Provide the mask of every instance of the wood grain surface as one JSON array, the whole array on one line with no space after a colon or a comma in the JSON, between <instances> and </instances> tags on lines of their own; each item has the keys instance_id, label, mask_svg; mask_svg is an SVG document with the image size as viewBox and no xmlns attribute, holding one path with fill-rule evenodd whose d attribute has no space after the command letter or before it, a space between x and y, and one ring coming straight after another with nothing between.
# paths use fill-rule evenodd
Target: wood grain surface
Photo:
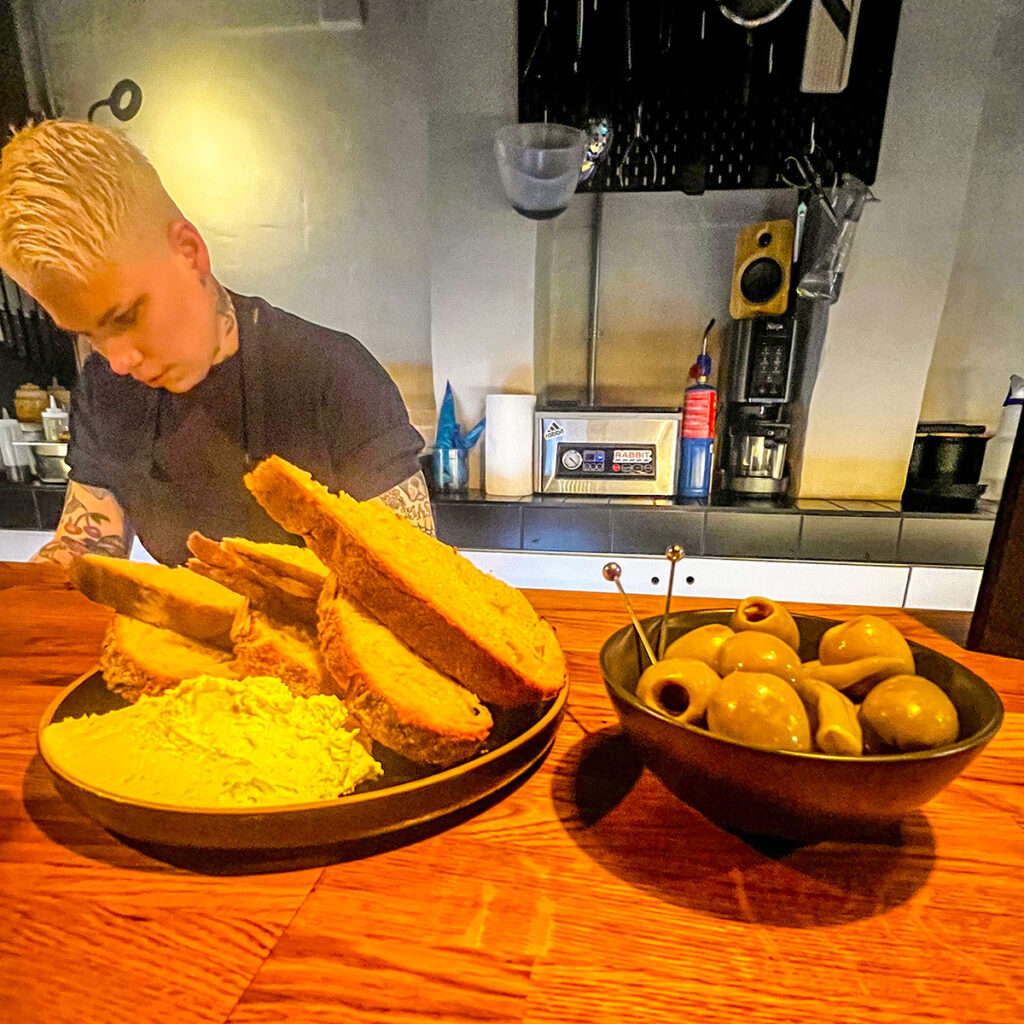
<instances>
[{"instance_id":1,"label":"wood grain surface","mask_svg":"<svg viewBox=\"0 0 1024 1024\"><path fill-rule=\"evenodd\" d=\"M60 688L94 665L109 613L71 591L58 571L0 563L0 1008L0 1020L14 1024L249 1022L652 1022L703 1021L1005 1024L1024 1018L1024 911L1024 662L967 652L900 610L879 610L909 637L954 657L987 679L1001 693L1007 713L1003 730L961 778L898 827L869 843L751 843L716 827L672 796L644 769L620 732L599 678L596 653L608 635L628 621L617 596L535 591L527 595L556 628L571 665L570 711L544 764L516 788L473 812L388 840L267 861L132 847L119 841L60 799L35 751L35 723ZM792 610L843 618L865 609L792 604ZM637 597L639 615L660 614L661 599ZM679 600L674 608L728 606L728 602Z\"/></svg>"}]
</instances>

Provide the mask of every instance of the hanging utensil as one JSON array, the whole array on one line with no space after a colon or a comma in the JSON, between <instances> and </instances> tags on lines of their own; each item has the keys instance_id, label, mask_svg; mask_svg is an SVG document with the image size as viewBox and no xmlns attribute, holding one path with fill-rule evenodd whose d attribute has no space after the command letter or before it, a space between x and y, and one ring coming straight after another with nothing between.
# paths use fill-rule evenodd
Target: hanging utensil
<instances>
[{"instance_id":1,"label":"hanging utensil","mask_svg":"<svg viewBox=\"0 0 1024 1024\"><path fill-rule=\"evenodd\" d=\"M545 0L544 4L542 24L529 57L523 69L521 80L525 81L532 65L548 25L549 15L550 0Z\"/></svg>"},{"instance_id":2,"label":"hanging utensil","mask_svg":"<svg viewBox=\"0 0 1024 1024\"><path fill-rule=\"evenodd\" d=\"M648 639L641 626L628 597L621 583L621 568L616 562L609 562L603 567L602 574L606 580L615 583L623 599L637 635L652 665L657 661Z\"/></svg>"},{"instance_id":3,"label":"hanging utensil","mask_svg":"<svg viewBox=\"0 0 1024 1024\"><path fill-rule=\"evenodd\" d=\"M630 0L625 0L624 11L625 44L626 54L626 65L625 80L628 84L632 79L633 64L632 53L632 24Z\"/></svg>"},{"instance_id":4,"label":"hanging utensil","mask_svg":"<svg viewBox=\"0 0 1024 1024\"><path fill-rule=\"evenodd\" d=\"M774 21L778 17L788 8L793 0L717 0L718 8L726 18L747 30L746 42L747 50L746 70L743 83L742 100L744 108L749 107L750 89L754 63L754 41L753 30Z\"/></svg>"},{"instance_id":5,"label":"hanging utensil","mask_svg":"<svg viewBox=\"0 0 1024 1024\"><path fill-rule=\"evenodd\" d=\"M2 336L3 347L10 352L14 352L17 346L13 326L11 319L7 295L6 280L0 271L0 332Z\"/></svg>"},{"instance_id":6,"label":"hanging utensil","mask_svg":"<svg viewBox=\"0 0 1024 1024\"><path fill-rule=\"evenodd\" d=\"M640 183L645 187L648 183L648 177L647 172L649 168L652 185L657 180L658 164L657 156L646 137L642 132L643 102L638 103L633 133L620 161L616 174L620 186L626 187L625 173L628 168L628 162L631 155L635 155L634 151L641 154L638 160L636 173Z\"/></svg>"},{"instance_id":7,"label":"hanging utensil","mask_svg":"<svg viewBox=\"0 0 1024 1024\"><path fill-rule=\"evenodd\" d=\"M27 355L27 347L22 325L19 320L12 295L17 292L17 287L12 281L8 282L4 275L0 273L0 290L2 290L4 306L7 311L10 329L14 344L15 355L20 359L25 359Z\"/></svg>"},{"instance_id":8,"label":"hanging utensil","mask_svg":"<svg viewBox=\"0 0 1024 1024\"><path fill-rule=\"evenodd\" d=\"M30 362L36 364L40 362L39 354L34 344L34 340L31 336L28 320L25 311L25 299L19 287L16 283L12 293L19 330L23 339L24 357Z\"/></svg>"},{"instance_id":9,"label":"hanging utensil","mask_svg":"<svg viewBox=\"0 0 1024 1024\"><path fill-rule=\"evenodd\" d=\"M836 94L845 90L848 84L861 0L812 0L805 47L800 91L806 93Z\"/></svg>"},{"instance_id":10,"label":"hanging utensil","mask_svg":"<svg viewBox=\"0 0 1024 1024\"><path fill-rule=\"evenodd\" d=\"M576 31L576 55L573 68L574 73L578 73L581 60L583 41L584 17L584 8L585 0L577 0Z\"/></svg>"},{"instance_id":11,"label":"hanging utensil","mask_svg":"<svg viewBox=\"0 0 1024 1024\"><path fill-rule=\"evenodd\" d=\"M833 172L831 184L826 185L824 175L819 169L819 163L810 152L806 151L798 156L789 155L785 159L779 176L784 183L799 190L802 195L811 194L819 201L832 224L838 227L838 218L830 194L838 183L838 176Z\"/></svg>"}]
</instances>

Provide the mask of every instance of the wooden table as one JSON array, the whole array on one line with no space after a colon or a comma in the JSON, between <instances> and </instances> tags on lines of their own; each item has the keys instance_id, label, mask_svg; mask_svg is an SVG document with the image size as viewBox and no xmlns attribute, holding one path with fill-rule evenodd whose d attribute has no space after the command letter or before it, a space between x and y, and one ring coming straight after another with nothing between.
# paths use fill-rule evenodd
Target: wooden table
<instances>
[{"instance_id":1,"label":"wooden table","mask_svg":"<svg viewBox=\"0 0 1024 1024\"><path fill-rule=\"evenodd\" d=\"M220 862L152 857L113 838L58 797L35 751L35 724L60 687L94 665L107 614L41 567L1 565L0 702L0 1019L11 1024L249 1022L588 1021L859 1022L1017 1022L1024 1011L1024 662L967 653L896 609L882 612L910 637L950 654L988 679L1003 695L1007 713L1002 731L965 774L884 842L797 847L767 842L754 846L711 825L642 771L621 736L599 680L595 655L603 639L626 620L615 596L533 592L528 596L556 627L572 667L570 709L545 764L504 799L448 828L400 845L380 844L357 859L238 874ZM793 605L796 610L843 615L852 610ZM637 599L640 613L657 614L661 601Z\"/></svg>"}]
</instances>

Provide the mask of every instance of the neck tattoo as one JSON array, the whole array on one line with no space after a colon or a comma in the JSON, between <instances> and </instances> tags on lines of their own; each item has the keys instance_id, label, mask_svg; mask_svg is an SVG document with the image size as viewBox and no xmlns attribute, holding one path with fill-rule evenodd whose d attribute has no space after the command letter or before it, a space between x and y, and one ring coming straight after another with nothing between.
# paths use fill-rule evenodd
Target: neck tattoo
<instances>
[{"instance_id":1,"label":"neck tattoo","mask_svg":"<svg viewBox=\"0 0 1024 1024\"><path fill-rule=\"evenodd\" d=\"M216 308L215 313L218 325L218 337L212 360L216 363L226 348L230 348L232 339L237 337L237 318L231 297L225 288L217 281L211 277L210 279L216 296ZM237 340L233 348L237 351Z\"/></svg>"}]
</instances>

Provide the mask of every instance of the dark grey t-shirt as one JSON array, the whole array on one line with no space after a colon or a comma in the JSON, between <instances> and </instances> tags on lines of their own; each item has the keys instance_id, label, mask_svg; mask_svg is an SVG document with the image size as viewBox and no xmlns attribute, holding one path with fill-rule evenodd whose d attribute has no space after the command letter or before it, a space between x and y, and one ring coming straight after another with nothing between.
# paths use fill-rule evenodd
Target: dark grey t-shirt
<instances>
[{"instance_id":1,"label":"dark grey t-shirt","mask_svg":"<svg viewBox=\"0 0 1024 1024\"><path fill-rule=\"evenodd\" d=\"M173 394L112 373L107 362L95 354L87 360L73 393L68 461L73 481L112 490L147 550L164 564L179 564L188 557L186 538L193 529L212 537L245 536L258 541L298 541L271 521L243 487L242 474L272 452L303 468L333 491L343 489L360 501L378 495L416 473L423 440L409 422L406 408L392 380L365 348L351 336L308 323L261 300L232 294L239 323L239 352L212 368L206 379L184 394Z\"/></svg>"}]
</instances>

